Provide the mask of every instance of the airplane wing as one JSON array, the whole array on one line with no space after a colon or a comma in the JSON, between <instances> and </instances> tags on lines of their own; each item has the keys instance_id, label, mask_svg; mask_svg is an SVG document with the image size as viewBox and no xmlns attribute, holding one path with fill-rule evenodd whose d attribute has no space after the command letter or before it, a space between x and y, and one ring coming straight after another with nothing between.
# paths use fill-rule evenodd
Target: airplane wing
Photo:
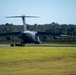
<instances>
[{"instance_id":1,"label":"airplane wing","mask_svg":"<svg viewBox=\"0 0 76 75\"><path fill-rule=\"evenodd\" d=\"M0 37L12 38L13 37L20 37L21 36L21 32L13 32L11 33L6 33L0 34Z\"/></svg>"},{"instance_id":2,"label":"airplane wing","mask_svg":"<svg viewBox=\"0 0 76 75\"><path fill-rule=\"evenodd\" d=\"M65 35L57 33L44 32L37 32L36 36L37 35L38 36L42 36L47 37L47 36L56 38L56 39L60 37L70 37L70 35Z\"/></svg>"},{"instance_id":3,"label":"airplane wing","mask_svg":"<svg viewBox=\"0 0 76 75\"><path fill-rule=\"evenodd\" d=\"M61 34L56 33L44 32L37 32L37 36L61 36Z\"/></svg>"}]
</instances>

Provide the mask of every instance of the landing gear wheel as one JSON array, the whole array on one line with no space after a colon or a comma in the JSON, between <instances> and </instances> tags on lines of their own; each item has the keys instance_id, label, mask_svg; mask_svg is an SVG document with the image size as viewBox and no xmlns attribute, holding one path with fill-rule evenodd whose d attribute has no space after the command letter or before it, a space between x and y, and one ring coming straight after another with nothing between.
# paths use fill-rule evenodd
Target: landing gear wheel
<instances>
[{"instance_id":1,"label":"landing gear wheel","mask_svg":"<svg viewBox=\"0 0 76 75\"><path fill-rule=\"evenodd\" d=\"M12 44L10 45L13 47L16 45Z\"/></svg>"}]
</instances>

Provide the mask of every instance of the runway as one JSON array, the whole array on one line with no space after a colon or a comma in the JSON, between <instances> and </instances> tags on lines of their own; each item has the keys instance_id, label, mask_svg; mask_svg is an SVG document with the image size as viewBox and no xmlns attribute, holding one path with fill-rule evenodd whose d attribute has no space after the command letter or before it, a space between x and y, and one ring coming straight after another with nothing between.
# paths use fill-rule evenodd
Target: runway
<instances>
[{"instance_id":1,"label":"runway","mask_svg":"<svg viewBox=\"0 0 76 75\"><path fill-rule=\"evenodd\" d=\"M59 43L61 44L55 43L47 43L49 44L45 43L41 43L43 44L24 44L26 45L22 47L76 47L76 44L63 44ZM11 44L0 44L0 47L6 46L11 47ZM14 47L17 46L17 47L21 47L21 45L17 44L15 45L14 43ZM12 45L12 47L13 47L13 46Z\"/></svg>"},{"instance_id":2,"label":"runway","mask_svg":"<svg viewBox=\"0 0 76 75\"><path fill-rule=\"evenodd\" d=\"M39 46L44 44L25 44L25 46ZM11 46L11 44L0 44L0 46ZM20 46L20 44L16 44L16 46ZM15 44L14 43L14 45L15 45Z\"/></svg>"},{"instance_id":3,"label":"runway","mask_svg":"<svg viewBox=\"0 0 76 75\"><path fill-rule=\"evenodd\" d=\"M25 47L51 47L52 44L25 44ZM11 46L11 44L0 44L0 48L2 46ZM19 43L18 44L14 44L14 46L21 46Z\"/></svg>"},{"instance_id":4,"label":"runway","mask_svg":"<svg viewBox=\"0 0 76 75\"><path fill-rule=\"evenodd\" d=\"M25 44L25 46L37 46L44 45L46 44ZM11 46L11 44L0 44L0 46ZM16 46L20 46L18 43ZM14 43L14 45L15 45L15 44Z\"/></svg>"},{"instance_id":5,"label":"runway","mask_svg":"<svg viewBox=\"0 0 76 75\"><path fill-rule=\"evenodd\" d=\"M0 44L0 46L10 46L10 44Z\"/></svg>"}]
</instances>

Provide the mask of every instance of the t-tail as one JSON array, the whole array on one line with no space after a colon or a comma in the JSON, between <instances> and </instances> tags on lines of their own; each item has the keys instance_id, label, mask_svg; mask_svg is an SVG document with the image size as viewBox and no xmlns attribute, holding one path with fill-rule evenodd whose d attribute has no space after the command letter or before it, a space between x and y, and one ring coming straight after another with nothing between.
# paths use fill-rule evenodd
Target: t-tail
<instances>
[{"instance_id":1,"label":"t-tail","mask_svg":"<svg viewBox=\"0 0 76 75\"><path fill-rule=\"evenodd\" d=\"M22 18L23 26L23 31L27 31L27 27L25 18L40 18L37 16L27 16L23 15L21 16L14 16L4 17L7 18Z\"/></svg>"}]
</instances>

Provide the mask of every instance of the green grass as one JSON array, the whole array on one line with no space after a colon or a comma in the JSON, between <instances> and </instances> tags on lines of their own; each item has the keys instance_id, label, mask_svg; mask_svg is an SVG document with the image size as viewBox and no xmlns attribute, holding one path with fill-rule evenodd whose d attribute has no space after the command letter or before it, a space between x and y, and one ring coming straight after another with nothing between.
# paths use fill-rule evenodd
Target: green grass
<instances>
[{"instance_id":1,"label":"green grass","mask_svg":"<svg viewBox=\"0 0 76 75\"><path fill-rule=\"evenodd\" d=\"M0 75L76 75L76 47L39 47L35 46L37 47L0 47Z\"/></svg>"}]
</instances>

